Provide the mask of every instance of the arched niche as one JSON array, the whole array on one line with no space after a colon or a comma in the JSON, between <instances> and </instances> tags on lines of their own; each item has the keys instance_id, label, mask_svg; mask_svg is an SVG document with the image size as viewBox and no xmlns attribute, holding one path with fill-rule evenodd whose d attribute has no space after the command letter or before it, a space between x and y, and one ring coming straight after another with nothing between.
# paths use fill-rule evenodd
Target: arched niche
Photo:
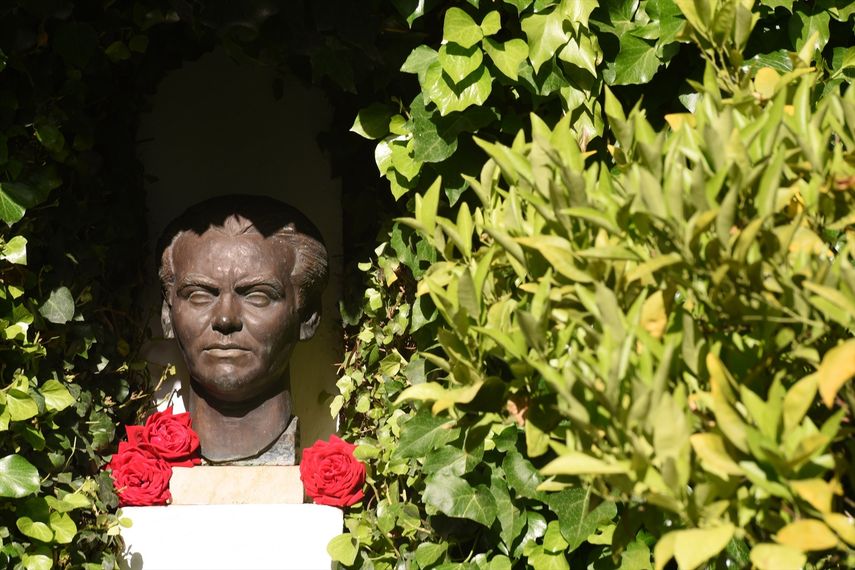
<instances>
[{"instance_id":1,"label":"arched niche","mask_svg":"<svg viewBox=\"0 0 855 570\"><path fill-rule=\"evenodd\" d=\"M323 234L330 256L330 282L325 294L323 321L314 339L299 345L291 361L292 393L295 412L300 418L302 446L308 446L336 430L329 412L329 400L335 390L336 366L342 359L341 323L338 311L342 279L342 207L339 181L331 177L329 161L316 142L319 134L327 129L333 113L322 91L307 86L295 78L285 77L281 99L274 98L273 82L277 76L273 70L252 64L238 64L218 49L167 74L150 100L150 111L140 116L139 155L149 180L146 184L148 232L153 244L167 223L190 205L220 194L267 194L294 205L312 220ZM157 376L165 363L177 364L178 378L170 378L160 393L171 392L173 383L187 376L175 341L163 340L159 322L160 299L153 258L148 265L151 271L144 298L151 311L150 325L154 339L143 352ZM183 404L179 397L175 402L178 411Z\"/></svg>"}]
</instances>

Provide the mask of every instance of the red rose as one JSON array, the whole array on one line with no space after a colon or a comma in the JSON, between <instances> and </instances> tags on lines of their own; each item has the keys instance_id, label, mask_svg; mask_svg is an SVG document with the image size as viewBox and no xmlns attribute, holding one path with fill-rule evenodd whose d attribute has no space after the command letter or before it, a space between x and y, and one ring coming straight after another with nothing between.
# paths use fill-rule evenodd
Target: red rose
<instances>
[{"instance_id":1,"label":"red rose","mask_svg":"<svg viewBox=\"0 0 855 570\"><path fill-rule=\"evenodd\" d=\"M311 447L304 450L300 470L301 479L307 494L315 503L340 507L353 505L364 497L365 466L353 456L354 445L347 443L333 434L328 442L319 440Z\"/></svg>"},{"instance_id":2,"label":"red rose","mask_svg":"<svg viewBox=\"0 0 855 570\"><path fill-rule=\"evenodd\" d=\"M169 486L172 470L168 463L159 458L156 453L145 444L138 446L125 442L121 442L116 453L105 467L110 470L119 499L120 506L142 506L166 504L171 498Z\"/></svg>"},{"instance_id":3,"label":"red rose","mask_svg":"<svg viewBox=\"0 0 855 570\"><path fill-rule=\"evenodd\" d=\"M192 430L190 414L186 413L172 414L172 406L161 412L156 412L149 417L144 426L126 426L128 441L133 445L146 444L163 459L172 466L190 467L201 462L199 455L200 445L198 435Z\"/></svg>"}]
</instances>

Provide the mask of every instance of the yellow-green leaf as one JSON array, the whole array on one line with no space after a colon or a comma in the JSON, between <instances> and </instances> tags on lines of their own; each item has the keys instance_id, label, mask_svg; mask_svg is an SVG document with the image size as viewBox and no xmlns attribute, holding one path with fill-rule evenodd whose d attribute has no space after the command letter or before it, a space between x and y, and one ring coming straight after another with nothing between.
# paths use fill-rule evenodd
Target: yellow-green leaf
<instances>
[{"instance_id":1,"label":"yellow-green leaf","mask_svg":"<svg viewBox=\"0 0 855 570\"><path fill-rule=\"evenodd\" d=\"M853 518L837 513L829 513L824 515L824 522L830 527L846 542L851 546L855 546L855 521Z\"/></svg>"},{"instance_id":2,"label":"yellow-green leaf","mask_svg":"<svg viewBox=\"0 0 855 570\"><path fill-rule=\"evenodd\" d=\"M776 542L803 551L815 551L833 548L838 545L838 538L826 524L818 520L812 519L802 519L789 524L779 531L775 536Z\"/></svg>"},{"instance_id":3,"label":"yellow-green leaf","mask_svg":"<svg viewBox=\"0 0 855 570\"><path fill-rule=\"evenodd\" d=\"M831 509L831 505L833 496L833 491L831 485L823 479L814 478L810 479L790 481L790 485L799 497L806 501L822 513L829 513Z\"/></svg>"},{"instance_id":4,"label":"yellow-green leaf","mask_svg":"<svg viewBox=\"0 0 855 570\"><path fill-rule=\"evenodd\" d=\"M559 475L614 474L629 473L629 468L626 462L616 462L612 463L601 460L580 452L569 452L560 456L549 463L540 470L545 475Z\"/></svg>"},{"instance_id":5,"label":"yellow-green leaf","mask_svg":"<svg viewBox=\"0 0 855 570\"><path fill-rule=\"evenodd\" d=\"M735 528L732 524L725 524L721 526L703 529L693 529L677 531L674 546L674 556L680 570L689 570L697 568L703 563L721 552L732 538Z\"/></svg>"},{"instance_id":6,"label":"yellow-green leaf","mask_svg":"<svg viewBox=\"0 0 855 570\"><path fill-rule=\"evenodd\" d=\"M756 566L758 570L801 570L804 566L807 560L806 556L800 551L794 548L782 545L769 543L760 543L753 547L750 554L750 560Z\"/></svg>"},{"instance_id":7,"label":"yellow-green leaf","mask_svg":"<svg viewBox=\"0 0 855 570\"><path fill-rule=\"evenodd\" d=\"M690 441L695 452L698 456L704 469L721 477L726 478L731 475L736 476L740 476L744 474L743 470L730 456L727 452L722 437L716 434L710 433L698 433L690 436Z\"/></svg>"},{"instance_id":8,"label":"yellow-green leaf","mask_svg":"<svg viewBox=\"0 0 855 570\"><path fill-rule=\"evenodd\" d=\"M802 420L807 411L813 403L817 390L818 374L812 374L801 379L789 389L784 399L782 413L783 417L784 431L788 432L797 426Z\"/></svg>"},{"instance_id":9,"label":"yellow-green leaf","mask_svg":"<svg viewBox=\"0 0 855 570\"><path fill-rule=\"evenodd\" d=\"M824 356L817 372L818 388L823 401L827 407L831 407L840 388L855 375L855 339L850 339L828 351Z\"/></svg>"}]
</instances>

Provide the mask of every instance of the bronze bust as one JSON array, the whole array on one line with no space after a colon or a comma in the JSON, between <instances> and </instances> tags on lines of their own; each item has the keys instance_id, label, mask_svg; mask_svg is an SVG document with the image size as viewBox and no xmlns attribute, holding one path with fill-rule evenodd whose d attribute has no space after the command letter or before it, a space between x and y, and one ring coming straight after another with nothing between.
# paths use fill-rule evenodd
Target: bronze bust
<instances>
[{"instance_id":1,"label":"bronze bust","mask_svg":"<svg viewBox=\"0 0 855 570\"><path fill-rule=\"evenodd\" d=\"M212 462L229 462L259 456L277 442L291 422L289 359L297 341L311 339L320 323L322 294L328 275L327 251L316 227L296 209L271 197L235 195L214 198L193 206L169 224L158 245L159 274L163 296L161 319L165 336L177 339L190 375L189 410L201 443L202 456Z\"/></svg>"}]
</instances>

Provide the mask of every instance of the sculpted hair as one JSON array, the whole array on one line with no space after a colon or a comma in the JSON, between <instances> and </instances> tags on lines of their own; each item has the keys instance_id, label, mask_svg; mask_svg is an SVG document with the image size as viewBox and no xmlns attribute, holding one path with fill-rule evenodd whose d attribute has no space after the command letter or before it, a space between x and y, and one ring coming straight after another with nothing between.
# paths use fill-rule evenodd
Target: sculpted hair
<instances>
[{"instance_id":1,"label":"sculpted hair","mask_svg":"<svg viewBox=\"0 0 855 570\"><path fill-rule=\"evenodd\" d=\"M297 293L297 304L301 323L312 319L319 320L321 312L321 297L328 278L328 258L327 251L319 231L303 214L288 204L267 196L245 195L227 195L213 198L192 206L171 222L158 240L157 251L158 271L164 302L162 321L165 336L172 337L171 320L168 313L168 306L175 278L172 254L174 245L184 233L190 232L200 235L211 229L233 235L256 232L269 239L273 239L291 248L295 258L290 274Z\"/></svg>"}]
</instances>

